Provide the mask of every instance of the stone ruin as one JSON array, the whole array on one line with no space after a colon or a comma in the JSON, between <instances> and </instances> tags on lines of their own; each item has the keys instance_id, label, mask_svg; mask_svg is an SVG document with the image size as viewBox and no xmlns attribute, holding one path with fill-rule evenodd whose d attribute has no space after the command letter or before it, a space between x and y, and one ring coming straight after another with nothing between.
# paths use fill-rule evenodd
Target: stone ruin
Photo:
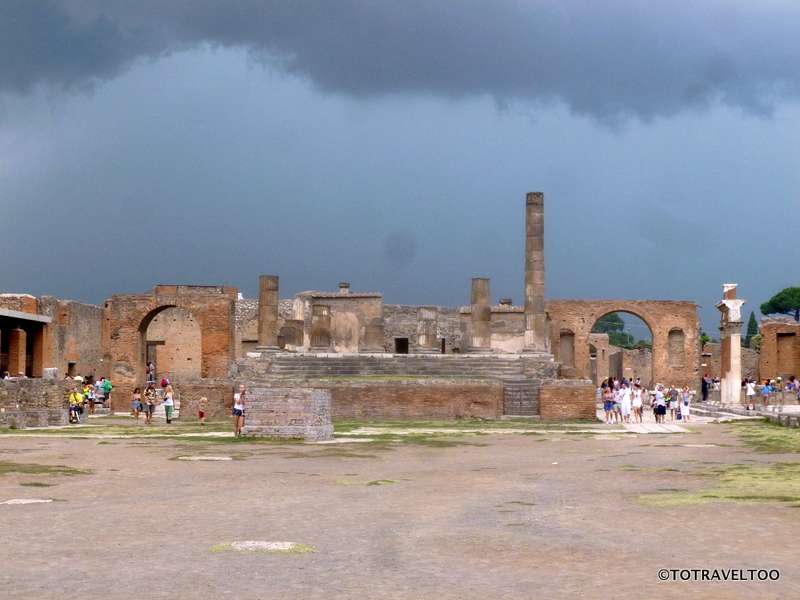
<instances>
[{"instance_id":1,"label":"stone ruin","mask_svg":"<svg viewBox=\"0 0 800 600\"><path fill-rule=\"evenodd\" d=\"M489 277L472 278L468 306L386 305L380 292L356 292L344 281L336 292L308 291L280 300L278 275L260 276L258 299L245 299L231 286L157 285L150 293L114 295L101 306L20 295L0 295L0 370L10 367L38 378L49 368L71 375L108 376L114 381L113 409L127 410L132 389L145 383L147 361L156 362L159 379L164 374L176 383L183 407L194 407L201 395L210 398L209 416L228 415L235 381L248 380L273 387L330 391L333 417L369 414L372 419L391 414L399 418L426 418L431 416L497 418L508 414L560 418L594 414L594 386L590 378L599 372L589 353L592 324L608 312L628 311L642 318L653 332L652 379L661 382L695 386L699 378L698 319L694 302L610 300L545 300L544 195L536 191L525 197L525 248L523 304L518 306L507 298L493 306Z\"/></svg>"}]
</instances>

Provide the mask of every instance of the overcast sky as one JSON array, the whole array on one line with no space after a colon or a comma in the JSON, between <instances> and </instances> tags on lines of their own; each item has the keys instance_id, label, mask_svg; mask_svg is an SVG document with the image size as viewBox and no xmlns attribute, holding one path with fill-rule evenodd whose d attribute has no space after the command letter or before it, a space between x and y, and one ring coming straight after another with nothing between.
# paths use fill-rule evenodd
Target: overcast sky
<instances>
[{"instance_id":1,"label":"overcast sky","mask_svg":"<svg viewBox=\"0 0 800 600\"><path fill-rule=\"evenodd\" d=\"M715 334L722 282L738 281L748 314L777 290L796 284L800 243L800 2L772 0L636 1L378 1L298 2L181 0L2 0L0 15L0 291L46 294L99 303L114 293L145 291L157 283L232 284L254 297L259 273L280 274L283 298L305 289L334 289L339 280L350 280L355 290L384 292L387 303L467 304L471 276L491 276L493 297L522 300L525 192L545 192L547 295L552 298L688 299L700 303L704 326Z\"/></svg>"}]
</instances>

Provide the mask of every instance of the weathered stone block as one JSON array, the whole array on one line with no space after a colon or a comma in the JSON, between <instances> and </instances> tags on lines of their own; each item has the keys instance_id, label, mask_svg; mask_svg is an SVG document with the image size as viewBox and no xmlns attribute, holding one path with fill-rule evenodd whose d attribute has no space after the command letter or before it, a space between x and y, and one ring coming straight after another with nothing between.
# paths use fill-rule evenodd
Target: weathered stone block
<instances>
[{"instance_id":1,"label":"weathered stone block","mask_svg":"<svg viewBox=\"0 0 800 600\"><path fill-rule=\"evenodd\" d=\"M242 432L245 436L289 438L300 438L310 441L331 440L333 436L333 428L331 420L331 395L329 391L321 389L268 387L249 383L247 387L245 422Z\"/></svg>"}]
</instances>

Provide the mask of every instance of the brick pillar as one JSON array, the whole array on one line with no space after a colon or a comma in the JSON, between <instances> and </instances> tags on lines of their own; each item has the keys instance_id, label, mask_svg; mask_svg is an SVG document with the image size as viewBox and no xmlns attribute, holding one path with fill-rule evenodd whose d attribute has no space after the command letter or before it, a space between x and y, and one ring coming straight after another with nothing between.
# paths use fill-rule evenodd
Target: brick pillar
<instances>
[{"instance_id":1,"label":"brick pillar","mask_svg":"<svg viewBox=\"0 0 800 600\"><path fill-rule=\"evenodd\" d=\"M44 323L41 328L33 334L32 373L32 377L42 377L46 366L55 366L45 364L50 361L50 326Z\"/></svg>"},{"instance_id":2,"label":"brick pillar","mask_svg":"<svg viewBox=\"0 0 800 600\"><path fill-rule=\"evenodd\" d=\"M491 323L490 325L491 310L490 280L487 278L473 278L471 288L471 319L472 335L470 347L475 350L481 350L488 351L491 347Z\"/></svg>"},{"instance_id":3,"label":"brick pillar","mask_svg":"<svg viewBox=\"0 0 800 600\"><path fill-rule=\"evenodd\" d=\"M532 192L527 194L526 201L526 236L525 259L525 350L532 351L549 351L549 344L545 306L544 222L544 197L542 192Z\"/></svg>"},{"instance_id":4,"label":"brick pillar","mask_svg":"<svg viewBox=\"0 0 800 600\"><path fill-rule=\"evenodd\" d=\"M8 369L12 377L16 376L20 373L25 373L26 369L26 351L27 335L24 330L17 328L9 332L8 356L9 365Z\"/></svg>"},{"instance_id":5,"label":"brick pillar","mask_svg":"<svg viewBox=\"0 0 800 600\"><path fill-rule=\"evenodd\" d=\"M725 405L738 405L741 401L741 383L742 379L741 366L741 331L742 325L741 308L745 301L736 298L737 284L723 284L723 299L716 306L721 313L720 331L721 353L721 403Z\"/></svg>"},{"instance_id":6,"label":"brick pillar","mask_svg":"<svg viewBox=\"0 0 800 600\"><path fill-rule=\"evenodd\" d=\"M274 275L261 275L259 279L258 337L258 350L274 351L278 350L279 286L279 277Z\"/></svg>"}]
</instances>

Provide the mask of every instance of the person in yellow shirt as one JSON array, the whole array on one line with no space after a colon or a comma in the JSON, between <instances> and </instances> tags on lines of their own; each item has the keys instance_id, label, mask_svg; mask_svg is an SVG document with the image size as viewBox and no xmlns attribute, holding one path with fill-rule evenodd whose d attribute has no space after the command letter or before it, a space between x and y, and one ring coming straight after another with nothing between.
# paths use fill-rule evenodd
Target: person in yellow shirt
<instances>
[{"instance_id":1,"label":"person in yellow shirt","mask_svg":"<svg viewBox=\"0 0 800 600\"><path fill-rule=\"evenodd\" d=\"M70 393L68 398L69 404L69 423L80 423L80 418L79 416L82 411L83 405L83 395L81 391L77 389L73 389Z\"/></svg>"}]
</instances>

